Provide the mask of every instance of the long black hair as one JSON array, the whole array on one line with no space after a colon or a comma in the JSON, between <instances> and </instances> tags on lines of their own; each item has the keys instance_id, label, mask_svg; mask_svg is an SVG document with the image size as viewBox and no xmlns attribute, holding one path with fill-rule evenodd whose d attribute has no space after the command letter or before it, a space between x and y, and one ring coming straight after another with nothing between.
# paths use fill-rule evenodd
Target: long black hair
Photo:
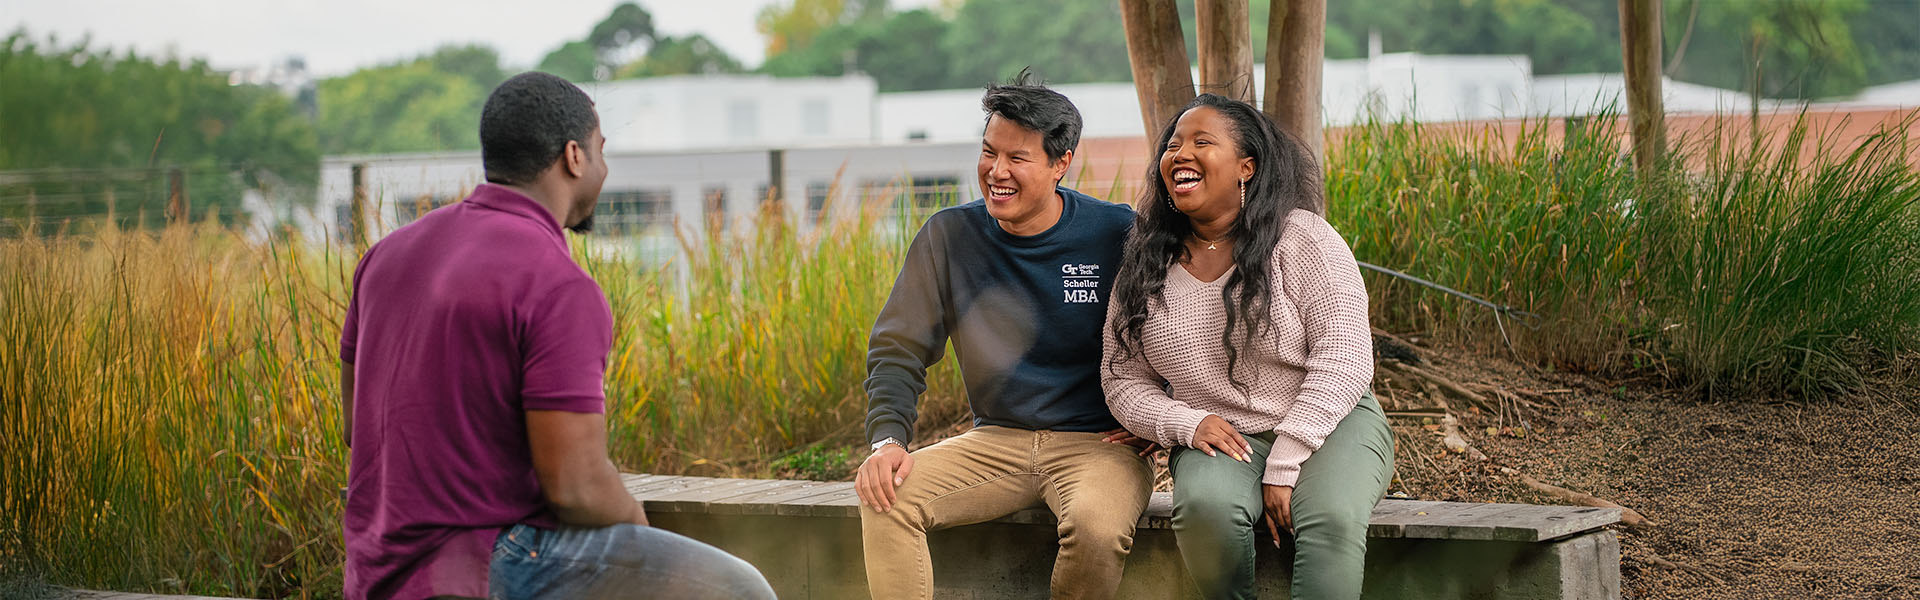
<instances>
[{"instance_id":1,"label":"long black hair","mask_svg":"<svg viewBox=\"0 0 1920 600\"><path fill-rule=\"evenodd\" d=\"M1233 126L1231 135L1241 157L1252 158L1256 169L1246 185L1245 203L1230 231L1234 269L1221 291L1227 315L1220 337L1228 359L1229 381L1245 395L1248 386L1238 379L1236 337L1250 341L1271 325L1273 285L1268 268L1289 214L1296 208L1321 213L1323 207L1319 167L1310 152L1249 103L1211 94L1201 94L1168 121L1153 148L1164 153L1180 116L1202 106L1218 110ZM1194 231L1188 217L1171 207L1171 196L1160 173L1160 154L1149 161L1145 190L1137 202L1135 222L1125 244L1124 257L1110 300L1119 307L1111 328L1123 354L1107 357L1109 367L1142 351L1141 340L1150 301L1162 301L1166 276L1173 262L1189 258L1184 239Z\"/></svg>"}]
</instances>

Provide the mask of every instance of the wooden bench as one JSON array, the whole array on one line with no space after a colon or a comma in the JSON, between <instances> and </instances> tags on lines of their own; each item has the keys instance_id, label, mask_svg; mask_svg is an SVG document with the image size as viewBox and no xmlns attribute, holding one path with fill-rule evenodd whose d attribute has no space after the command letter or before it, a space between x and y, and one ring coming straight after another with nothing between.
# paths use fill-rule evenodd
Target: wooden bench
<instances>
[{"instance_id":1,"label":"wooden bench","mask_svg":"<svg viewBox=\"0 0 1920 600\"><path fill-rule=\"evenodd\" d=\"M1369 535L1365 598L1553 599L1608 600L1620 598L1618 539L1606 526L1619 521L1617 510L1581 507L1459 503L1385 499L1374 509ZM755 564L785 600L867 598L857 497L851 483L713 478L633 474L624 476L627 489L646 504L652 524L713 544ZM1043 508L1026 510L994 521L931 533L937 598L1046 598L1057 538L1052 513ZM1121 598L1195 598L1171 531L1171 497L1157 492L1141 521L1121 586ZM1286 598L1291 569L1291 547L1275 548L1261 535L1258 569L1261 598Z\"/></svg>"}]
</instances>

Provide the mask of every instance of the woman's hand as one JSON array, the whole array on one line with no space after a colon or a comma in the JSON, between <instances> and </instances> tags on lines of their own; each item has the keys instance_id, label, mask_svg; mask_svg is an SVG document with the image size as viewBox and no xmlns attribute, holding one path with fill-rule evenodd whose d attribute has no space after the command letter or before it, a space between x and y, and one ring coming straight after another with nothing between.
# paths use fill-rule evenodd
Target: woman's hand
<instances>
[{"instance_id":1,"label":"woman's hand","mask_svg":"<svg viewBox=\"0 0 1920 600\"><path fill-rule=\"evenodd\" d=\"M1138 456L1145 457L1151 454L1160 447L1157 442L1136 436L1125 428L1121 428L1106 432L1102 441L1130 446L1141 449L1137 452Z\"/></svg>"},{"instance_id":2,"label":"woman's hand","mask_svg":"<svg viewBox=\"0 0 1920 600\"><path fill-rule=\"evenodd\" d=\"M1262 485L1265 509L1264 519L1274 540L1275 546L1279 546L1278 537L1278 531L1285 528L1290 534L1295 532L1291 518L1291 498L1294 488L1290 486Z\"/></svg>"},{"instance_id":3,"label":"woman's hand","mask_svg":"<svg viewBox=\"0 0 1920 600\"><path fill-rule=\"evenodd\" d=\"M1238 432L1222 418L1216 415L1209 414L1197 426L1190 445L1210 456L1217 456L1216 451L1227 453L1230 457L1243 462L1250 462L1251 448L1245 437Z\"/></svg>"}]
</instances>

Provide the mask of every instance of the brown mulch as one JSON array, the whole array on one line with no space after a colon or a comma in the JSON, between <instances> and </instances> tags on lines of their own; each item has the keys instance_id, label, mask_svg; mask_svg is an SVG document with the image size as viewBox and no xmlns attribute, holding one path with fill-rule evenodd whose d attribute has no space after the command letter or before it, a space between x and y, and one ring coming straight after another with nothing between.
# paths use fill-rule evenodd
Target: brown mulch
<instances>
[{"instance_id":1,"label":"brown mulch","mask_svg":"<svg viewBox=\"0 0 1920 600\"><path fill-rule=\"evenodd\" d=\"M1822 399L1798 401L1761 397L1704 401L1696 394L1668 389L1650 381L1612 383L1585 376L1533 372L1510 361L1455 350L1427 351L1437 371L1457 382L1551 392L1539 406L1495 412L1467 409L1452 400L1465 439L1487 457L1482 461L1443 449L1437 431L1416 419L1396 418L1398 490L1418 499L1559 504L1565 502L1525 486L1507 468L1545 482L1607 499L1638 511L1655 524L1642 528L1621 527L1623 596L1631 599L1756 598L1920 598L1920 383L1911 364L1889 369L1863 389ZM1389 412L1426 405L1424 394L1393 388L1390 374L1381 397L1396 391Z\"/></svg>"}]
</instances>

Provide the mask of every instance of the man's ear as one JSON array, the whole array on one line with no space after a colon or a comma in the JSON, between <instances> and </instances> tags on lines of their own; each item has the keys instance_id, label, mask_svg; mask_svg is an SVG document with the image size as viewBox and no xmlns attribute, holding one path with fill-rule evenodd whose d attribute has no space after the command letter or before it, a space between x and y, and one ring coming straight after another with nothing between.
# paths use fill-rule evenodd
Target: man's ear
<instances>
[{"instance_id":1,"label":"man's ear","mask_svg":"<svg viewBox=\"0 0 1920 600\"><path fill-rule=\"evenodd\" d=\"M574 178L585 177L585 172L587 157L584 149L577 141L569 140L566 144L562 159L566 172Z\"/></svg>"},{"instance_id":2,"label":"man's ear","mask_svg":"<svg viewBox=\"0 0 1920 600\"><path fill-rule=\"evenodd\" d=\"M1070 149L1065 152L1052 166L1053 172L1053 179L1056 185L1060 184L1069 169L1074 157L1074 151Z\"/></svg>"}]
</instances>

